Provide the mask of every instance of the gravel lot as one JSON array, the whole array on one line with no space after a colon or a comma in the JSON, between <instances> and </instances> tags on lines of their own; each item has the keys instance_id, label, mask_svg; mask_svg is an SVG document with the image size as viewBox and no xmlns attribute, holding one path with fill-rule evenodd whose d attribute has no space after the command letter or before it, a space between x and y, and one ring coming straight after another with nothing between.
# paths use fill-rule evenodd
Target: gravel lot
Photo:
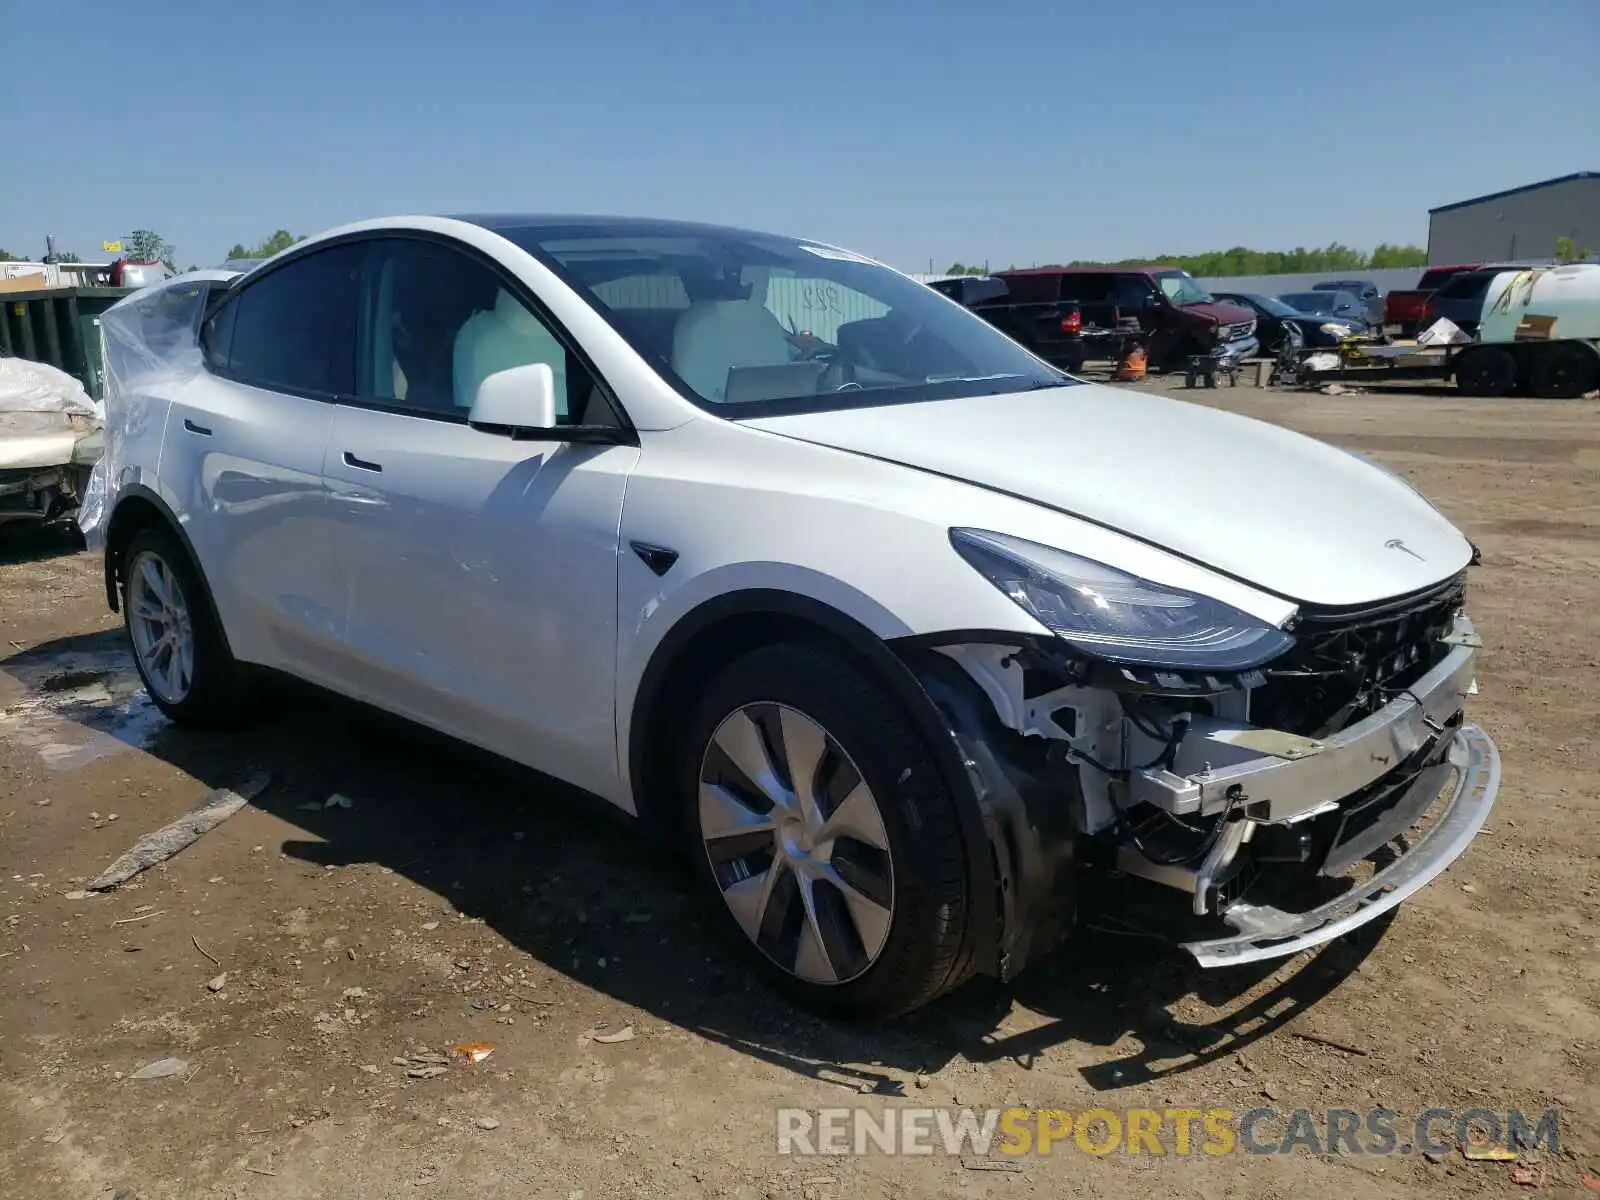
<instances>
[{"instance_id":1,"label":"gravel lot","mask_svg":"<svg viewBox=\"0 0 1600 1200\"><path fill-rule=\"evenodd\" d=\"M1546 1194L1578 1193L1600 1169L1600 584L1600 418L1595 403L1465 402L1446 393L1310 395L1241 388L1189 394L1373 454L1412 478L1483 547L1471 608L1489 647L1472 714L1500 741L1506 779L1490 826L1461 861L1378 930L1268 969L1201 974L1151 940L1089 932L1009 988L980 981L910 1019L882 1029L832 1026L790 1010L746 976L678 875L631 832L549 785L326 698L298 697L273 721L246 733L204 736L172 730L141 699L94 561L63 532L0 535L0 1129L0 1195L24 1197L766 1197L1351 1196L1508 1194L1520 1165ZM800 1160L775 1153L774 1109L855 1103L1059 1107L1353 1107L1562 1110L1562 1151L1520 1164L1429 1157L1088 1155L1071 1149L993 1172L947 1157ZM258 800L171 861L106 896L73 895L138 837L260 769L273 778ZM470 1040L495 1045L479 1064L429 1059ZM188 1064L180 1075L135 1081L138 1068L174 1056Z\"/></svg>"}]
</instances>

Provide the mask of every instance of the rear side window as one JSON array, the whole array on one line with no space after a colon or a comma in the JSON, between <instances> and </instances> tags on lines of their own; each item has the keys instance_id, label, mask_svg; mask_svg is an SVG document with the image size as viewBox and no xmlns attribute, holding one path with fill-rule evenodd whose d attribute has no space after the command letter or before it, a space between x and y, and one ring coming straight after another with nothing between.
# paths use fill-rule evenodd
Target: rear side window
<instances>
[{"instance_id":1,"label":"rear side window","mask_svg":"<svg viewBox=\"0 0 1600 1200\"><path fill-rule=\"evenodd\" d=\"M228 373L243 382L282 391L320 395L348 394L354 391L356 295L364 247L358 244L345 244L309 254L275 270L245 287L231 304L232 335L228 355Z\"/></svg>"},{"instance_id":2,"label":"rear side window","mask_svg":"<svg viewBox=\"0 0 1600 1200\"><path fill-rule=\"evenodd\" d=\"M1007 277L1006 282L1011 299L1018 303L1052 303L1064 297L1071 298L1066 288L1070 287L1071 278L1055 274L1020 274Z\"/></svg>"},{"instance_id":3,"label":"rear side window","mask_svg":"<svg viewBox=\"0 0 1600 1200\"><path fill-rule=\"evenodd\" d=\"M201 325L200 342L206 366L215 371L227 371L231 348L234 320L238 311L238 304L231 300L214 311Z\"/></svg>"},{"instance_id":4,"label":"rear side window","mask_svg":"<svg viewBox=\"0 0 1600 1200\"><path fill-rule=\"evenodd\" d=\"M964 299L967 304L994 303L1008 299L1009 289L1005 282L996 277L971 278L967 283Z\"/></svg>"},{"instance_id":5,"label":"rear side window","mask_svg":"<svg viewBox=\"0 0 1600 1200\"><path fill-rule=\"evenodd\" d=\"M1467 298L1485 291L1494 275L1488 274L1481 275L1469 273L1458 275L1448 281L1438 292L1442 298Z\"/></svg>"},{"instance_id":6,"label":"rear side window","mask_svg":"<svg viewBox=\"0 0 1600 1200\"><path fill-rule=\"evenodd\" d=\"M1418 290L1433 290L1439 288L1461 272L1450 270L1431 270L1424 272L1418 284Z\"/></svg>"}]
</instances>

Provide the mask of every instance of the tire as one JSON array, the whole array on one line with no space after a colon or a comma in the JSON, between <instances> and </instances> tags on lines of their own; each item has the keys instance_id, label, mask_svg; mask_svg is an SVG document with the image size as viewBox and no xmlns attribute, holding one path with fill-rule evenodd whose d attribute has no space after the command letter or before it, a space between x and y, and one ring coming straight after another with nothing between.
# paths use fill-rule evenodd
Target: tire
<instances>
[{"instance_id":1,"label":"tire","mask_svg":"<svg viewBox=\"0 0 1600 1200\"><path fill-rule=\"evenodd\" d=\"M972 955L962 952L969 918L965 849L954 797L906 712L869 673L840 651L821 643L787 642L758 649L737 660L711 683L688 725L680 765L682 813L696 876L729 933L777 988L808 1008L854 1016L889 1017L915 1009L964 981L972 973ZM789 777L804 774L807 763L819 801L810 809Z\"/></svg>"},{"instance_id":2,"label":"tire","mask_svg":"<svg viewBox=\"0 0 1600 1200\"><path fill-rule=\"evenodd\" d=\"M220 727L236 723L252 710L250 680L229 649L208 593L185 547L171 531L158 525L136 531L124 549L121 571L124 624L135 665L152 701L172 722L193 727ZM176 636L162 652L160 632L176 627ZM186 634L188 650L186 665L182 649Z\"/></svg>"},{"instance_id":3,"label":"tire","mask_svg":"<svg viewBox=\"0 0 1600 1200\"><path fill-rule=\"evenodd\" d=\"M1530 365L1530 390L1535 397L1554 399L1576 399L1594 389L1600 381L1600 358L1586 346L1575 343L1552 343L1529 351L1532 358Z\"/></svg>"},{"instance_id":4,"label":"tire","mask_svg":"<svg viewBox=\"0 0 1600 1200\"><path fill-rule=\"evenodd\" d=\"M1517 364L1511 354L1503 349L1490 347L1471 351L1462 355L1455 364L1454 375L1458 389L1467 395L1490 398L1504 397L1512 393L1517 384Z\"/></svg>"}]
</instances>

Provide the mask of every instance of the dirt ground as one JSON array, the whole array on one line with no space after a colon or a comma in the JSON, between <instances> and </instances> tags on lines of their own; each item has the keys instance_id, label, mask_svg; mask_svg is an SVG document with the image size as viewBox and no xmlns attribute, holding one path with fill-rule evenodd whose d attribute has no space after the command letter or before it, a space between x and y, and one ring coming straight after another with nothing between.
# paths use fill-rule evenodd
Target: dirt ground
<instances>
[{"instance_id":1,"label":"dirt ground","mask_svg":"<svg viewBox=\"0 0 1600 1200\"><path fill-rule=\"evenodd\" d=\"M1499 740L1505 781L1488 827L1460 862L1375 930L1280 964L1206 974L1150 939L1089 931L1009 987L981 980L909 1019L880 1028L833 1025L793 1011L747 975L678 875L632 833L553 787L328 699L304 697L246 733L203 735L172 730L138 693L117 619L106 611L99 566L66 532L0 536L0 1129L0 1195L11 1197L557 1197L701 1196L822 1200L851 1197L1462 1196L1527 1192L1583 1194L1600 1157L1600 431L1597 404L1464 401L1447 394L1306 395L1242 388L1189 393L1374 455L1416 481L1484 550L1469 604L1488 646L1471 714ZM1442 1156L1050 1154L997 1170L949 1156L797 1159L776 1154L775 1109L847 1105L1274 1108L1560 1109L1562 1149L1515 1164ZM165 865L104 896L84 897L79 889L139 836L260 769L273 780L257 800ZM493 1043L493 1056L475 1065L427 1058L469 1040ZM167 1079L131 1079L142 1066L174 1056L188 1065Z\"/></svg>"}]
</instances>

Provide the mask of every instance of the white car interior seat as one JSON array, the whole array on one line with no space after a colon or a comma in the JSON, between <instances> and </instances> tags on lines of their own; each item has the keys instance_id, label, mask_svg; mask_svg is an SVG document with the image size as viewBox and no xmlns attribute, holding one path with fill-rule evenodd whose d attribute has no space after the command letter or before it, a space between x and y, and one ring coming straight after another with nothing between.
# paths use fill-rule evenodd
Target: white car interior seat
<instances>
[{"instance_id":1,"label":"white car interior seat","mask_svg":"<svg viewBox=\"0 0 1600 1200\"><path fill-rule=\"evenodd\" d=\"M505 289L499 290L493 310L477 312L464 323L455 338L453 369L455 405L462 409L470 409L482 381L491 374L519 366L543 362L551 367L555 380L556 410L559 419L568 417L566 349L534 314Z\"/></svg>"},{"instance_id":2,"label":"white car interior seat","mask_svg":"<svg viewBox=\"0 0 1600 1200\"><path fill-rule=\"evenodd\" d=\"M778 318L764 306L751 300L708 300L691 304L678 319L673 334L672 362L674 371L697 393L718 403L725 400L730 367L775 366L792 362L791 345Z\"/></svg>"}]
</instances>

